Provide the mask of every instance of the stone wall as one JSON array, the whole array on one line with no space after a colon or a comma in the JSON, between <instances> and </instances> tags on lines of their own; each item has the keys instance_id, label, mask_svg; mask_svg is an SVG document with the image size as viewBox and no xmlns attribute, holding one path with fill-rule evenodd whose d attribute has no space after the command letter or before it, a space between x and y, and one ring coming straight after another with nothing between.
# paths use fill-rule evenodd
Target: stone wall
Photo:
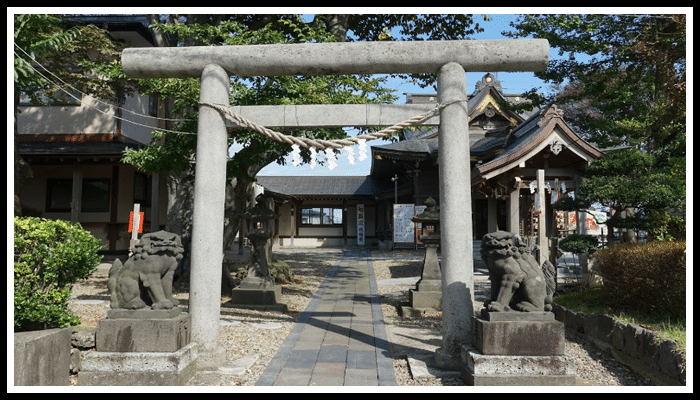
<instances>
[{"instance_id":1,"label":"stone wall","mask_svg":"<svg viewBox=\"0 0 700 400\"><path fill-rule=\"evenodd\" d=\"M14 333L14 386L58 386L69 385L70 338L71 328L57 328L53 329Z\"/></svg>"},{"instance_id":2,"label":"stone wall","mask_svg":"<svg viewBox=\"0 0 700 400\"><path fill-rule=\"evenodd\" d=\"M659 340L652 331L633 324L623 323L605 315L585 313L567 309L561 306L555 306L554 311L556 319L564 323L565 327L588 340L602 350L607 352L639 374L649 378L657 385L686 385L686 359L682 353L675 351L675 343L669 340Z\"/></svg>"}]
</instances>

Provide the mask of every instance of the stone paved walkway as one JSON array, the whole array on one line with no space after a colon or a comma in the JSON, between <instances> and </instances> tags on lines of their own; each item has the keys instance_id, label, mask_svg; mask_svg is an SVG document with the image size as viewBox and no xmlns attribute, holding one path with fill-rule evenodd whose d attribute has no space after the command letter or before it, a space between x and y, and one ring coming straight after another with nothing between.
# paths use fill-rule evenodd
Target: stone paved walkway
<instances>
[{"instance_id":1,"label":"stone paved walkway","mask_svg":"<svg viewBox=\"0 0 700 400\"><path fill-rule=\"evenodd\" d=\"M391 355L374 276L368 249L347 249L342 255L294 327L276 355L256 383L257 386L375 386L396 385Z\"/></svg>"}]
</instances>

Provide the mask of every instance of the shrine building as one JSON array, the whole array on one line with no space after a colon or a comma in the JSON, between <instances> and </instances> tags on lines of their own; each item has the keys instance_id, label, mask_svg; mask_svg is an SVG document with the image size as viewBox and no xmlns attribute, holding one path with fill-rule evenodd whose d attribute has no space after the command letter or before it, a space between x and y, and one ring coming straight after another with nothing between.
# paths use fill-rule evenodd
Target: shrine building
<instances>
[{"instance_id":1,"label":"shrine building","mask_svg":"<svg viewBox=\"0 0 700 400\"><path fill-rule=\"evenodd\" d=\"M473 235L474 240L480 240L486 233L498 230L510 231L526 237L538 236L538 214L545 212L545 233L547 237L557 236L557 229L566 229L555 217L550 205L562 196L575 196L587 163L602 156L601 150L583 140L563 118L563 114L554 103L523 115L504 108L502 104L516 105L526 101L521 94L505 94L494 74L487 73L476 85L475 91L468 96ZM439 203L439 163L438 128L404 131L399 141L371 146L372 167L369 176L259 176L256 181L275 201L279 218L275 230L275 244L303 246L374 245L386 246L415 245L421 232L409 219L414 215L419 214L426 199L431 197ZM541 209L537 193L537 170L544 170L545 203ZM437 95L407 94L407 103L425 103L436 102Z\"/></svg>"}]
</instances>

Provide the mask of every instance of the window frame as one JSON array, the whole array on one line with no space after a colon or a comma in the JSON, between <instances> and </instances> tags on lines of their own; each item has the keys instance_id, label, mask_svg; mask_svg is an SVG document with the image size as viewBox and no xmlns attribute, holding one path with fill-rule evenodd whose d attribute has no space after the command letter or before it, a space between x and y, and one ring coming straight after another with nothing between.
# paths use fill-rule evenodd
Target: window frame
<instances>
[{"instance_id":1,"label":"window frame","mask_svg":"<svg viewBox=\"0 0 700 400\"><path fill-rule=\"evenodd\" d=\"M72 190L72 178L48 178L46 181L46 204L45 206L46 212L71 212ZM68 187L68 204L67 208L60 206L61 204L57 207L51 205L58 202L52 200L55 196L59 195L63 197L65 196L65 188ZM62 198L60 203L65 203Z\"/></svg>"},{"instance_id":2,"label":"window frame","mask_svg":"<svg viewBox=\"0 0 700 400\"><path fill-rule=\"evenodd\" d=\"M299 215L299 225L303 227L339 227L343 225L343 207L327 206L306 206L300 208ZM311 214L310 210L319 210L315 216ZM324 217L329 217L324 223ZM319 222L313 222L315 218ZM324 210L329 210L324 212Z\"/></svg>"},{"instance_id":3,"label":"window frame","mask_svg":"<svg viewBox=\"0 0 700 400\"><path fill-rule=\"evenodd\" d=\"M111 178L82 178L81 208L80 212L109 212L111 205ZM71 212L73 178L47 178L46 205L46 212ZM92 190L91 182L101 182L106 183L107 188L102 195L98 194ZM52 200L55 196L59 196L63 197L59 203L58 207L51 205L58 202ZM103 197L102 201L95 202L96 197ZM62 207L66 203L65 198L67 197L67 207ZM99 206L93 206L93 204L99 204Z\"/></svg>"},{"instance_id":4,"label":"window frame","mask_svg":"<svg viewBox=\"0 0 700 400\"><path fill-rule=\"evenodd\" d=\"M84 178L82 184L81 207L81 212L109 212L111 200L111 179L107 178ZM99 196L106 197L106 200L98 201L99 206L90 206L86 200L86 192L89 197L93 191L85 190L92 187L88 184L92 182L101 182L106 183L107 188L102 195L98 194L92 196Z\"/></svg>"}]
</instances>

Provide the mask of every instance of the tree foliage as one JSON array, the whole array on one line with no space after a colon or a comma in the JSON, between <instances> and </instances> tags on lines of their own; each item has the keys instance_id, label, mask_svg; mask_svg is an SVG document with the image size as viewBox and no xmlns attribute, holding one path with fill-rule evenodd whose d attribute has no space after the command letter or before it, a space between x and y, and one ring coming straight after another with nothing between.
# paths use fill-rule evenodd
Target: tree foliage
<instances>
[{"instance_id":1,"label":"tree foliage","mask_svg":"<svg viewBox=\"0 0 700 400\"><path fill-rule=\"evenodd\" d=\"M390 91L382 86L383 78L367 76L287 76L242 78L233 76L231 80L231 104L244 105L328 104L386 103L396 100ZM250 18L220 21L216 25L206 24L154 24L153 28L165 33L183 43L194 43L200 45L239 45L335 41L335 37L316 23L306 23L296 15L284 20L273 20L255 30L247 28L252 24ZM152 146L142 151L129 151L124 160L148 172L179 170L191 172L196 140L192 136L167 133L159 133L154 136ZM272 162L284 163L284 157L292 150L289 145L277 142L252 131L236 130L229 136L229 145L236 144L243 148L228 163L228 177L252 180L259 169ZM177 126L177 130L194 133L199 99L199 79L153 79L142 80L144 92L167 98L172 97L176 99L173 113L182 113L189 121ZM333 139L347 136L342 129L327 129L301 130L284 132L314 138Z\"/></svg>"},{"instance_id":2,"label":"tree foliage","mask_svg":"<svg viewBox=\"0 0 700 400\"><path fill-rule=\"evenodd\" d=\"M14 34L15 52L14 63L15 91L24 93L36 104L43 104L46 98L50 99L75 89L96 97L115 101L135 90L135 81L126 79L120 68L119 59L123 44L112 40L105 30L92 25L82 25L65 16L33 14L19 14L14 16L15 28Z\"/></svg>"},{"instance_id":3,"label":"tree foliage","mask_svg":"<svg viewBox=\"0 0 700 400\"><path fill-rule=\"evenodd\" d=\"M584 15L567 14L563 15L526 15L513 25L519 31L506 33L512 37L529 36L546 38L561 58L551 60L547 70L535 75L547 82L566 86L556 94L540 96L539 102L555 100L565 108L567 119L592 141L602 148L620 145L630 145L649 153L685 154L685 130L686 30L685 15Z\"/></svg>"},{"instance_id":4,"label":"tree foliage","mask_svg":"<svg viewBox=\"0 0 700 400\"><path fill-rule=\"evenodd\" d=\"M103 249L101 242L78 224L70 225L67 221L42 219L31 217L20 218L14 217L14 330L28 330L56 328L79 324L79 319L69 311L67 306L72 286L76 281L86 278L95 271L102 258L97 252Z\"/></svg>"},{"instance_id":5,"label":"tree foliage","mask_svg":"<svg viewBox=\"0 0 700 400\"><path fill-rule=\"evenodd\" d=\"M580 188L579 196L584 204L598 202L617 211L635 209L637 215L624 221L629 227L648 229L650 215L668 208L682 209L685 205L686 119L685 99L686 93L686 15L592 15L523 15L513 26L518 31L506 33L513 37L531 36L548 39L551 46L557 50L560 58L551 60L547 70L536 74L540 78L555 85L559 90L549 95L528 94L538 104L555 100L565 111L565 116L584 138L602 147L626 146L630 149L609 152L587 168L586 180ZM624 222L620 219L615 219L617 227Z\"/></svg>"}]
</instances>

